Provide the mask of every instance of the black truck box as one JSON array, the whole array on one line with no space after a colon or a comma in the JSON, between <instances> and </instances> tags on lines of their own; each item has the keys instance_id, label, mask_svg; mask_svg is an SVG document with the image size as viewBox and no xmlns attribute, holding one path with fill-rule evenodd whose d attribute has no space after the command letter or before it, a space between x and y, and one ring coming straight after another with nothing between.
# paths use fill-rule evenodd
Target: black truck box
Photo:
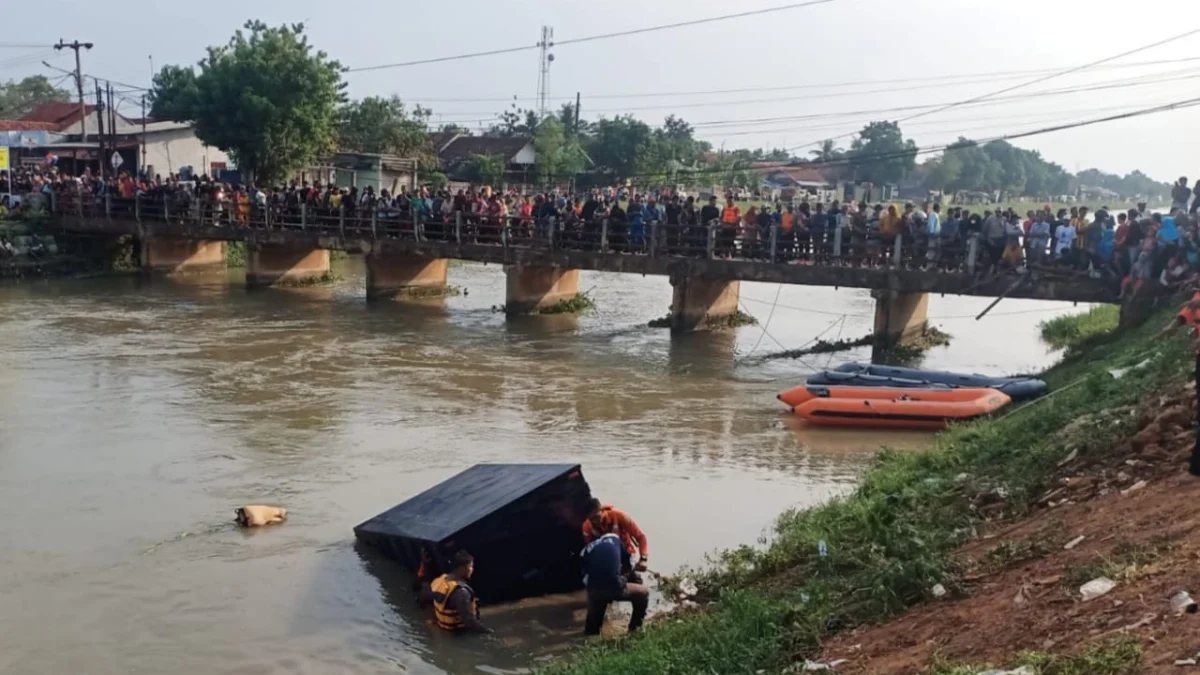
<instances>
[{"instance_id":1,"label":"black truck box","mask_svg":"<svg viewBox=\"0 0 1200 675\"><path fill-rule=\"evenodd\" d=\"M468 550L475 558L475 571L471 583L482 603L504 602L537 595L575 590L582 586L579 553L583 545L581 528L592 496L578 464L478 464L368 520L353 529L357 538L416 573L425 551L432 560L435 575L449 570L449 560L458 550Z\"/></svg>"}]
</instances>

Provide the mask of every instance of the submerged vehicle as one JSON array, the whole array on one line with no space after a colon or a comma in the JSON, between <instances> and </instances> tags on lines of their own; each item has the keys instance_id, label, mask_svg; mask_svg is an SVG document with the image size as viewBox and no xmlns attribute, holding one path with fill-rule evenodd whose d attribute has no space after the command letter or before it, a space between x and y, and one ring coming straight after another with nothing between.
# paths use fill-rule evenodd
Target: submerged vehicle
<instances>
[{"instance_id":1,"label":"submerged vehicle","mask_svg":"<svg viewBox=\"0 0 1200 675\"><path fill-rule=\"evenodd\" d=\"M455 552L465 549L475 557L476 565L471 584L482 603L506 602L532 596L575 590L583 586L578 553L583 546L582 525L590 508L591 492L578 464L478 464L364 522L353 529L358 540L399 563L417 576L422 570L430 577L449 571L449 561Z\"/></svg>"},{"instance_id":2,"label":"submerged vehicle","mask_svg":"<svg viewBox=\"0 0 1200 675\"><path fill-rule=\"evenodd\" d=\"M963 421L991 414L1007 405L1012 399L1002 392L988 388L910 388L831 386L804 384L779 394L777 398L792 408L795 414L811 424L878 428L940 430L953 421Z\"/></svg>"}]
</instances>

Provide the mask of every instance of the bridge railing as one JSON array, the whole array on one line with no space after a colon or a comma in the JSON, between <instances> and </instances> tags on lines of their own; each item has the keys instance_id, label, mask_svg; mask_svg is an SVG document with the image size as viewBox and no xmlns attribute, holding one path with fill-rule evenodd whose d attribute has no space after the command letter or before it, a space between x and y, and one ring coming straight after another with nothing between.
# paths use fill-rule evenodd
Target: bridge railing
<instances>
[{"instance_id":1,"label":"bridge railing","mask_svg":"<svg viewBox=\"0 0 1200 675\"><path fill-rule=\"evenodd\" d=\"M76 219L84 230L99 223L123 220L187 227L210 227L293 232L331 236L435 242L545 250L574 250L619 255L733 260L758 263L937 269L973 273L983 265L979 236L945 239L935 235L890 235L846 227L818 230L784 229L777 224L766 227L719 224L672 224L658 219L632 223L610 219L498 217L458 212L448 215L417 212L415 216L409 209L377 208L360 205L318 206L302 203L256 203L251 200L210 200L169 194L126 197L109 194L52 193L50 210L68 221Z\"/></svg>"}]
</instances>

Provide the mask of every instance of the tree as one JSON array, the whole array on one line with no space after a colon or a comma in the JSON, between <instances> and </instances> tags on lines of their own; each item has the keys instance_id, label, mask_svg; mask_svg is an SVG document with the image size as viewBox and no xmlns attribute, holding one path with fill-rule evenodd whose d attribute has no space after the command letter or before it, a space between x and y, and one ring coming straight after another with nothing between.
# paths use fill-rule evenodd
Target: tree
<instances>
[{"instance_id":1,"label":"tree","mask_svg":"<svg viewBox=\"0 0 1200 675\"><path fill-rule=\"evenodd\" d=\"M813 157L813 161L817 163L826 163L840 160L845 155L844 151L836 147L836 142L832 139L825 139L821 144L819 149L811 151L809 154Z\"/></svg>"},{"instance_id":2,"label":"tree","mask_svg":"<svg viewBox=\"0 0 1200 675\"><path fill-rule=\"evenodd\" d=\"M474 154L466 161L465 168L466 174L471 181L484 185L498 187L503 178L506 168L504 159L501 155L479 154Z\"/></svg>"},{"instance_id":3,"label":"tree","mask_svg":"<svg viewBox=\"0 0 1200 675\"><path fill-rule=\"evenodd\" d=\"M422 166L436 165L436 158L426 128L432 112L417 105L411 114L399 97L394 96L390 98L370 97L344 105L338 112L338 145L340 150L377 154L394 154L418 159Z\"/></svg>"},{"instance_id":4,"label":"tree","mask_svg":"<svg viewBox=\"0 0 1200 675\"><path fill-rule=\"evenodd\" d=\"M559 118L551 116L543 120L534 131L533 142L536 155L536 171L539 181L544 185L551 185L582 171L585 163L584 156L575 139L568 137Z\"/></svg>"},{"instance_id":5,"label":"tree","mask_svg":"<svg viewBox=\"0 0 1200 675\"><path fill-rule=\"evenodd\" d=\"M514 104L511 108L499 114L499 122L490 126L489 135L508 137L517 136L526 136L532 134L537 127L539 122L536 111L521 109Z\"/></svg>"},{"instance_id":6,"label":"tree","mask_svg":"<svg viewBox=\"0 0 1200 675\"><path fill-rule=\"evenodd\" d=\"M592 135L584 149L594 162L597 171L606 175L610 182L621 180L637 175L646 169L652 132L648 125L632 116L626 115L611 119L602 118L594 123Z\"/></svg>"},{"instance_id":7,"label":"tree","mask_svg":"<svg viewBox=\"0 0 1200 675\"><path fill-rule=\"evenodd\" d=\"M168 66L155 76L150 95L154 111L166 119L194 122L197 136L204 142L228 152L246 176L259 183L278 181L336 148L338 105L344 101L341 64L309 45L302 23L271 28L259 21L250 21L224 46L210 48L195 70Z\"/></svg>"},{"instance_id":8,"label":"tree","mask_svg":"<svg viewBox=\"0 0 1200 675\"><path fill-rule=\"evenodd\" d=\"M6 82L0 82L0 119L13 119L23 117L44 103L57 102L69 102L72 98L70 93L53 85L44 75L33 75L18 81L10 80Z\"/></svg>"},{"instance_id":9,"label":"tree","mask_svg":"<svg viewBox=\"0 0 1200 675\"><path fill-rule=\"evenodd\" d=\"M852 143L848 156L856 180L880 184L885 183L896 183L903 179L914 166L918 148L914 140L905 140L897 122L873 122L865 126Z\"/></svg>"}]
</instances>

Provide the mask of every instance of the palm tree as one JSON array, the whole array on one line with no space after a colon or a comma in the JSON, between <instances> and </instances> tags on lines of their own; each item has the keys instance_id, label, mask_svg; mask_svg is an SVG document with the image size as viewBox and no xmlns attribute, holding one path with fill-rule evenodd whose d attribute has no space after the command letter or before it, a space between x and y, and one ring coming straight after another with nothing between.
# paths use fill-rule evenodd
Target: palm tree
<instances>
[{"instance_id":1,"label":"palm tree","mask_svg":"<svg viewBox=\"0 0 1200 675\"><path fill-rule=\"evenodd\" d=\"M834 161L844 156L844 151L837 148L833 139L826 139L821 144L820 149L811 151L809 154L813 156L813 162L820 163L824 163Z\"/></svg>"}]
</instances>

